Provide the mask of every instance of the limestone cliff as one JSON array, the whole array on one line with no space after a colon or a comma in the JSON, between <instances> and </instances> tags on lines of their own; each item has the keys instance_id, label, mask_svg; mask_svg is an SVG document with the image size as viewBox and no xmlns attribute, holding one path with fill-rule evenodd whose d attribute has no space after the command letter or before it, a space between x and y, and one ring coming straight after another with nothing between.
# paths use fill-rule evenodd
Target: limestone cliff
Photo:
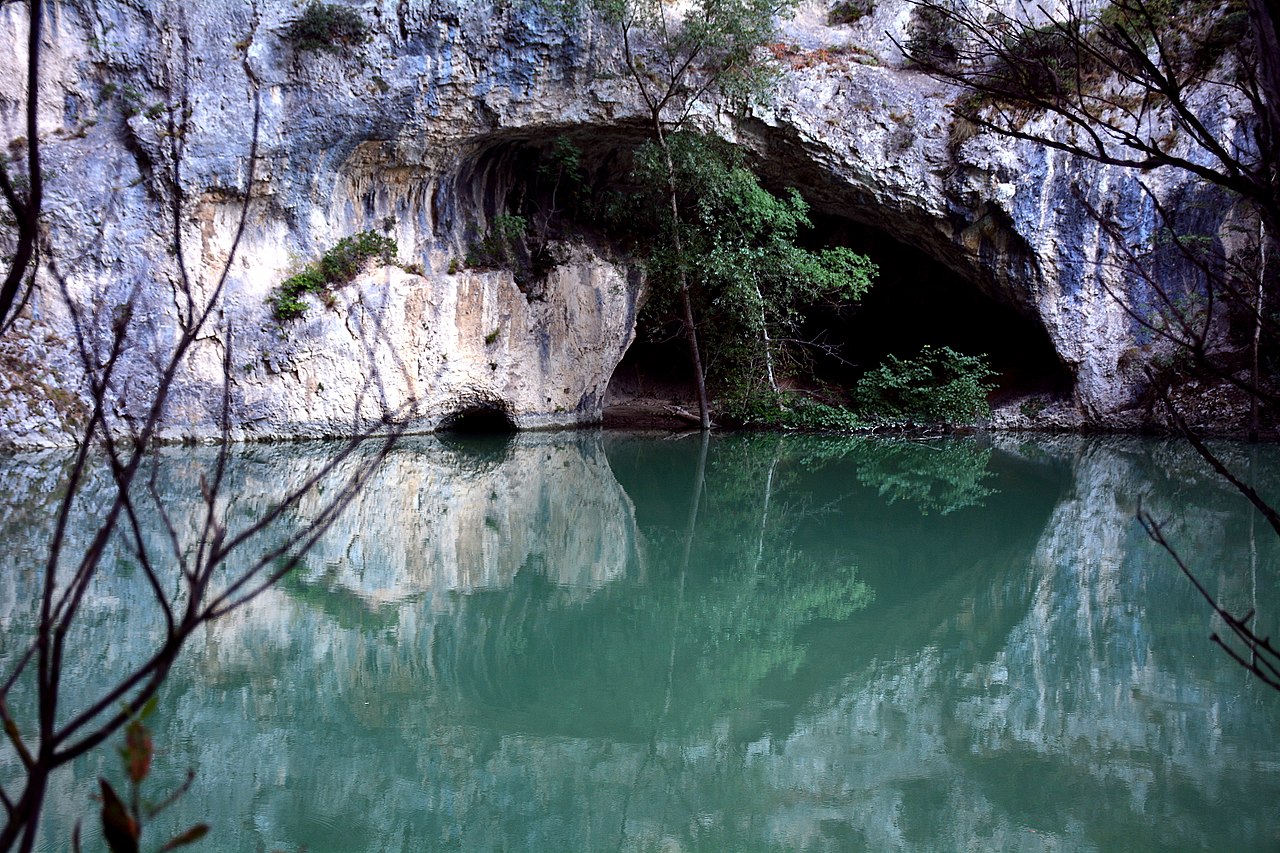
<instances>
[{"instance_id":1,"label":"limestone cliff","mask_svg":"<svg viewBox=\"0 0 1280 853\"><path fill-rule=\"evenodd\" d=\"M475 407L497 412L521 428L599 421L609 379L634 336L641 277L611 248L581 239L559 247L552 272L534 290L517 284L509 272L465 269L459 262L504 204L530 162L520 154L566 131L602 150L639 135L639 115L607 34L589 23L571 26L531 4L413 0L373 0L352 4L372 31L369 40L335 53L298 49L287 34L301 10L291 2L214 0L195 6L162 0L69 0L48 4L39 117L48 179L45 222L52 253L30 305L0 345L0 441L22 445L68 443L85 411L77 337L61 291L80 309L85 346L99 354L123 305L133 303L134 330L111 403L118 413L138 412L154 386L154 356L170 345L182 306L171 209L176 197L181 257L201 296L213 293L244 210L246 223L213 321L177 379L164 430L168 439L217 435L227 364L231 433L236 438L332 435L394 416L425 430ZM1131 206L1139 229L1151 215L1130 175L1078 163L1032 144L958 132L951 108L958 92L903 68L888 31L902 38L911 10L904 0L887 0L853 26L828 26L825 3L809 2L782 29L784 68L773 103L739 118L708 108L705 121L756 150L766 174L799 187L819 213L880 228L947 264L958 276L1042 326L1074 383L1073 393L1043 409L1042 423L1135 427L1144 420L1133 326L1096 264L1104 242L1071 193L1075 184ZM276 323L267 304L273 287L344 236L382 228L398 242L400 267L373 269L298 320ZM0 56L0 141L11 146L23 136L23 55ZM24 43L25 7L0 6L0 39ZM1026 418L1006 409L995 423L1014 426Z\"/></svg>"}]
</instances>

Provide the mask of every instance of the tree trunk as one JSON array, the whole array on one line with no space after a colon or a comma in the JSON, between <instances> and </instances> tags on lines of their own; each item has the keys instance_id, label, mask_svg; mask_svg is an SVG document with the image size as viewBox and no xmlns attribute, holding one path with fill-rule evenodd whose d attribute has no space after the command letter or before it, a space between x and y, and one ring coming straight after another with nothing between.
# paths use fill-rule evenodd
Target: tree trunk
<instances>
[{"instance_id":1,"label":"tree trunk","mask_svg":"<svg viewBox=\"0 0 1280 853\"><path fill-rule=\"evenodd\" d=\"M771 339L768 332L768 323L764 305L764 299L757 282L754 286L757 298L760 305L760 316L762 343L764 353L767 378L771 390L776 396L779 390L775 375L771 344Z\"/></svg>"},{"instance_id":2,"label":"tree trunk","mask_svg":"<svg viewBox=\"0 0 1280 853\"><path fill-rule=\"evenodd\" d=\"M681 261L679 277L680 295L684 326L694 372L695 384L698 398L700 426L703 431L711 429L711 424L704 369L701 357L687 274ZM653 122L656 137L664 156L668 182L668 198L671 217L673 246L678 258L682 258L682 244L679 228L680 222L678 196L674 164L666 136L662 129L660 118L655 114Z\"/></svg>"},{"instance_id":3,"label":"tree trunk","mask_svg":"<svg viewBox=\"0 0 1280 853\"><path fill-rule=\"evenodd\" d=\"M1254 390L1250 397L1250 422L1248 432L1248 440L1255 443L1258 439L1260 430L1259 392L1260 384L1260 349L1263 321L1264 299L1264 286L1267 260L1266 243L1267 237L1265 219L1259 223L1259 267L1254 309L1255 317L1252 346L1251 380Z\"/></svg>"}]
</instances>

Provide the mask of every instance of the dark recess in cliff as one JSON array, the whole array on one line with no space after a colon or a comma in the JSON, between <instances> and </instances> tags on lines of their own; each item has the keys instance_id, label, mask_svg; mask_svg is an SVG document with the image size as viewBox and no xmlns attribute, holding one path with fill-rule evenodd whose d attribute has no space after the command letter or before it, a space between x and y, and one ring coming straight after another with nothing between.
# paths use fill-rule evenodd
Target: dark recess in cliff
<instances>
[{"instance_id":1,"label":"dark recess in cliff","mask_svg":"<svg viewBox=\"0 0 1280 853\"><path fill-rule=\"evenodd\" d=\"M802 338L838 348L838 359L812 348L815 381L850 389L864 371L876 367L888 354L911 357L925 344L948 347L969 354L985 354L997 374L994 401L1037 393L1070 394L1074 378L1059 359L1041 323L986 294L940 262L879 230L833 218L815 217L814 244L845 245L871 256L880 266L879 281L859 304L847 307L817 306L810 312ZM615 372L609 391L615 396L691 397L687 348L683 338L657 342L640 338L634 343Z\"/></svg>"},{"instance_id":2,"label":"dark recess in cliff","mask_svg":"<svg viewBox=\"0 0 1280 853\"><path fill-rule=\"evenodd\" d=\"M1035 393L1070 394L1074 378L1059 359L1039 319L989 295L941 261L875 227L813 211L814 228L806 239L813 247L843 245L868 255L880 265L880 281L858 306L814 306L801 338L833 346L838 356L810 346L814 381L850 389L859 376L891 354L909 358L925 344L948 347L970 354L985 354L998 374L996 399ZM452 188L466 209L477 211L486 222L503 213L519 214L528 222L527 246L518 247L528 256L528 280L521 285L532 298L537 294L536 280L555 260L541 257L558 240L586 240L608 254L626 253L627 234L609 234L601 226L601 208L612 193L628 192L632 149L645 138L640 128L625 126L607 128L570 126L533 133L502 135L478 142L459 166ZM641 396L691 399L687 345L678 337L662 341L647 340L642 331L615 372L610 388L611 398ZM580 184L565 178L553 167L556 139L564 134L580 152ZM804 195L824 199L827 211L834 204L821 185L807 186L804 180L821 181L820 174L793 169L788 175ZM763 162L758 167L776 192L788 185ZM472 241L479 238L475 219L460 230ZM855 206L862 222L875 221L875 211ZM978 259L974 259L974 274L980 274Z\"/></svg>"},{"instance_id":3,"label":"dark recess in cliff","mask_svg":"<svg viewBox=\"0 0 1280 853\"><path fill-rule=\"evenodd\" d=\"M878 282L858 306L840 318L818 313L810 319L809 336L828 330L828 340L840 346L847 365L831 364L819 371L819 378L842 383L854 381L860 373L879 364L888 353L904 358L915 354L924 345L945 346L969 354L985 354L997 374L997 397L1013 397L1034 393L1069 394L1074 378L1060 360L1040 320L986 294L941 262L880 230L831 217L814 216L816 241L845 245L871 256L881 267Z\"/></svg>"},{"instance_id":4,"label":"dark recess in cliff","mask_svg":"<svg viewBox=\"0 0 1280 853\"><path fill-rule=\"evenodd\" d=\"M516 428L507 410L499 404L485 403L475 403L458 410L442 419L437 431L451 433L484 434L496 435L514 432Z\"/></svg>"}]
</instances>

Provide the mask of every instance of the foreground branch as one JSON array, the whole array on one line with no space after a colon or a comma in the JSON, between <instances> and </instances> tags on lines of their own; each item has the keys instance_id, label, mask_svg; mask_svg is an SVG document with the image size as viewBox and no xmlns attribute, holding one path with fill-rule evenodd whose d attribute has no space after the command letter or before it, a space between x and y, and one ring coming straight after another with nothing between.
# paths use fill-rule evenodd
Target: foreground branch
<instances>
[{"instance_id":1,"label":"foreground branch","mask_svg":"<svg viewBox=\"0 0 1280 853\"><path fill-rule=\"evenodd\" d=\"M1236 648L1218 632L1213 632L1209 639L1221 648L1236 662L1265 684L1275 690L1280 691L1280 651L1273 645L1269 636L1261 637L1249 625L1256 613L1252 609L1239 618L1223 607L1188 566L1165 536L1160 524L1147 512L1140 509L1136 517L1149 537L1166 552L1227 627L1230 637L1243 646L1243 650Z\"/></svg>"}]
</instances>

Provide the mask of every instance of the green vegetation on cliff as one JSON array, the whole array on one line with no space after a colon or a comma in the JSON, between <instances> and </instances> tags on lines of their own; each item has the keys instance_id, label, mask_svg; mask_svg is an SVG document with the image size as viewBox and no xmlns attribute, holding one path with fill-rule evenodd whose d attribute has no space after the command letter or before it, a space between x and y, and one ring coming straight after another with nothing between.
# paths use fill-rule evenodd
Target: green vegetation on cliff
<instances>
[{"instance_id":1,"label":"green vegetation on cliff","mask_svg":"<svg viewBox=\"0 0 1280 853\"><path fill-rule=\"evenodd\" d=\"M367 262L375 258L386 264L394 263L398 249L396 241L392 238L367 230L342 239L314 262L307 264L302 271L291 276L274 289L269 299L275 319L280 323L301 317L307 311L308 303L302 298L304 294L317 294L327 304L332 302L332 289L353 280Z\"/></svg>"}]
</instances>

